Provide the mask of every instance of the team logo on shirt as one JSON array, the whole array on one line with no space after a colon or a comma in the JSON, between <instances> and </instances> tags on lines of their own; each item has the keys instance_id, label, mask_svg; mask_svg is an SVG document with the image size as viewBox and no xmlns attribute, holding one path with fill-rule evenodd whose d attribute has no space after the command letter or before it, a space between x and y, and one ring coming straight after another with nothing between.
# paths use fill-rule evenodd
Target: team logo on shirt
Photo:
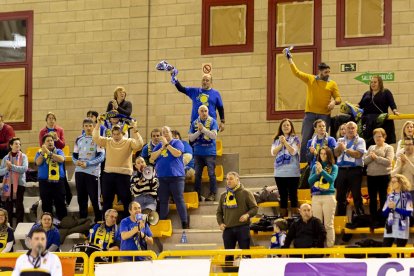
<instances>
[{"instance_id":1,"label":"team logo on shirt","mask_svg":"<svg viewBox=\"0 0 414 276\"><path fill-rule=\"evenodd\" d=\"M210 95L202 93L197 97L197 101L198 99L201 103L203 105L209 106L208 102L209 96Z\"/></svg>"},{"instance_id":2,"label":"team logo on shirt","mask_svg":"<svg viewBox=\"0 0 414 276\"><path fill-rule=\"evenodd\" d=\"M164 157L168 157L168 151L169 150L165 149L161 151L160 155Z\"/></svg>"}]
</instances>

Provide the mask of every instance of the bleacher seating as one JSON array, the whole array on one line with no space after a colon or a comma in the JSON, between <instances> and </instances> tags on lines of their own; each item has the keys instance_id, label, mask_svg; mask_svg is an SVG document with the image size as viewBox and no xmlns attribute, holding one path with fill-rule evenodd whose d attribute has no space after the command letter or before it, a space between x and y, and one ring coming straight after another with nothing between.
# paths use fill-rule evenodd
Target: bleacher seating
<instances>
[{"instance_id":1,"label":"bleacher seating","mask_svg":"<svg viewBox=\"0 0 414 276\"><path fill-rule=\"evenodd\" d=\"M198 196L197 192L186 192L188 193L184 193L184 201L187 209L195 209L199 208L199 205ZM169 204L169 209L172 210L176 210L176 204Z\"/></svg>"},{"instance_id":2,"label":"bleacher seating","mask_svg":"<svg viewBox=\"0 0 414 276\"><path fill-rule=\"evenodd\" d=\"M298 202L299 206L304 203L311 204L311 194L310 189L298 189Z\"/></svg>"},{"instance_id":3,"label":"bleacher seating","mask_svg":"<svg viewBox=\"0 0 414 276\"><path fill-rule=\"evenodd\" d=\"M218 156L222 156L223 152L223 147L222 140L218 139L216 139L216 155Z\"/></svg>"},{"instance_id":4,"label":"bleacher seating","mask_svg":"<svg viewBox=\"0 0 414 276\"><path fill-rule=\"evenodd\" d=\"M171 237L172 235L172 224L171 220L161 220L155 225L151 225L150 228L154 238Z\"/></svg>"},{"instance_id":5,"label":"bleacher seating","mask_svg":"<svg viewBox=\"0 0 414 276\"><path fill-rule=\"evenodd\" d=\"M39 151L40 147L28 147L26 150L26 154L28 158L28 162L30 163L34 163L35 161L35 156L38 151Z\"/></svg>"},{"instance_id":6,"label":"bleacher seating","mask_svg":"<svg viewBox=\"0 0 414 276\"><path fill-rule=\"evenodd\" d=\"M216 179L218 181L223 181L224 177L224 169L222 165L216 165L215 169ZM206 165L203 169L202 176L202 181L204 182L208 182L209 180L208 171Z\"/></svg>"}]
</instances>

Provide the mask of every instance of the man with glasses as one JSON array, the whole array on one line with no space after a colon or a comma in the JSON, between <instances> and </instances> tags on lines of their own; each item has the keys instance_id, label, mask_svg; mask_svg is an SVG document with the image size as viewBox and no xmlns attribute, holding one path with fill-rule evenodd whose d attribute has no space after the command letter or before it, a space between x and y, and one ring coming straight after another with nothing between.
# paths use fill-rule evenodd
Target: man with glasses
<instances>
[{"instance_id":1,"label":"man with glasses","mask_svg":"<svg viewBox=\"0 0 414 276\"><path fill-rule=\"evenodd\" d=\"M88 239L88 243L97 246L103 250L114 251L118 251L120 244L120 233L116 224L118 216L118 212L114 209L108 209L105 213L105 221L99 222L92 227Z\"/></svg>"},{"instance_id":2,"label":"man with glasses","mask_svg":"<svg viewBox=\"0 0 414 276\"><path fill-rule=\"evenodd\" d=\"M408 137L404 139L403 151L401 155L397 158L397 161L395 166L391 173L392 177L393 176L397 174L401 174L407 177L411 184L411 189L410 194L411 192L412 197L414 197L414 148L413 139L409 137Z\"/></svg>"}]
</instances>

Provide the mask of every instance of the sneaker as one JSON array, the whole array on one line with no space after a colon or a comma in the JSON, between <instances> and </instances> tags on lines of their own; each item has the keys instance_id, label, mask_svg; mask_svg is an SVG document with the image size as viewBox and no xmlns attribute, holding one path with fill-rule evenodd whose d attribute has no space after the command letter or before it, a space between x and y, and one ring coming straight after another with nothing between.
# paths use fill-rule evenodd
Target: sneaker
<instances>
[{"instance_id":1,"label":"sneaker","mask_svg":"<svg viewBox=\"0 0 414 276\"><path fill-rule=\"evenodd\" d=\"M190 229L189 224L188 222L182 222L182 229Z\"/></svg>"},{"instance_id":2,"label":"sneaker","mask_svg":"<svg viewBox=\"0 0 414 276\"><path fill-rule=\"evenodd\" d=\"M215 201L216 195L215 193L210 193L206 199L204 200L207 201Z\"/></svg>"}]
</instances>

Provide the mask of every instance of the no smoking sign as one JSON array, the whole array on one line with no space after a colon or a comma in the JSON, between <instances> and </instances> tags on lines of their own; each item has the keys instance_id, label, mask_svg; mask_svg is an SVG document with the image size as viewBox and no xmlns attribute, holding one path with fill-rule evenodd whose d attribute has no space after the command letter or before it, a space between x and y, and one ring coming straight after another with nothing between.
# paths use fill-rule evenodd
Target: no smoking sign
<instances>
[{"instance_id":1,"label":"no smoking sign","mask_svg":"<svg viewBox=\"0 0 414 276\"><path fill-rule=\"evenodd\" d=\"M202 66L202 73L205 74L212 74L212 64L210 63L203 63Z\"/></svg>"}]
</instances>

